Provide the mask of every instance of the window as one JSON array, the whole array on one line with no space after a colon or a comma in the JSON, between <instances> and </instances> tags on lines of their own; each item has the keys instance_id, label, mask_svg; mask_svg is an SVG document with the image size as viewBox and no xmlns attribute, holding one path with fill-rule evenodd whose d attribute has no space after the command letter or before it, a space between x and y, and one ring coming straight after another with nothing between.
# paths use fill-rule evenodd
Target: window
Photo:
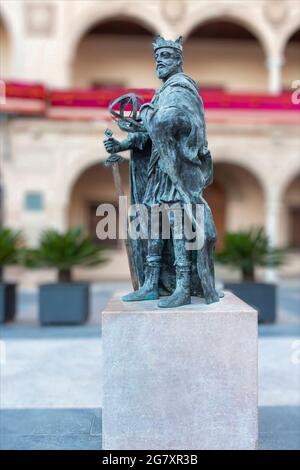
<instances>
[{"instance_id":1,"label":"window","mask_svg":"<svg viewBox=\"0 0 300 470\"><path fill-rule=\"evenodd\" d=\"M31 211L39 211L43 210L44 206L43 194L39 192L27 192L25 196L25 209Z\"/></svg>"}]
</instances>

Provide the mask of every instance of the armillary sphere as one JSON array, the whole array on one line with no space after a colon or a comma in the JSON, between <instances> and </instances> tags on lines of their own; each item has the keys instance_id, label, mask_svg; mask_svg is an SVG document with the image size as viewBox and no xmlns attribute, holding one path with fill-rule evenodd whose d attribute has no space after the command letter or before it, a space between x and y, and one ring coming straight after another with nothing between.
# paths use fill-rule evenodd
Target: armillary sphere
<instances>
[{"instance_id":1,"label":"armillary sphere","mask_svg":"<svg viewBox=\"0 0 300 470\"><path fill-rule=\"evenodd\" d=\"M140 108L143 103L142 99L133 93L129 93L119 97L112 102L109 107L109 111L121 130L128 132L144 132L145 129L138 114Z\"/></svg>"}]
</instances>

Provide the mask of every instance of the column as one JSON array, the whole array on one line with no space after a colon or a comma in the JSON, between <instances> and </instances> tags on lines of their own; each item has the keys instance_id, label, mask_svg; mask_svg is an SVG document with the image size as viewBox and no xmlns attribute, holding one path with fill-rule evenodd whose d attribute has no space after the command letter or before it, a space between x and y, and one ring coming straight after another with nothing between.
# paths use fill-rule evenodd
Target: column
<instances>
[{"instance_id":1,"label":"column","mask_svg":"<svg viewBox=\"0 0 300 470\"><path fill-rule=\"evenodd\" d=\"M281 92L282 86L282 67L284 62L282 57L280 56L272 56L267 58L268 78L268 91L273 94L277 94Z\"/></svg>"},{"instance_id":2,"label":"column","mask_svg":"<svg viewBox=\"0 0 300 470\"><path fill-rule=\"evenodd\" d=\"M266 233L269 239L270 245L272 247L278 246L278 236L280 220L280 212L281 208L279 194L271 191L267 194L265 221ZM277 273L277 269L271 266L266 269L266 282L277 282L278 277Z\"/></svg>"}]
</instances>

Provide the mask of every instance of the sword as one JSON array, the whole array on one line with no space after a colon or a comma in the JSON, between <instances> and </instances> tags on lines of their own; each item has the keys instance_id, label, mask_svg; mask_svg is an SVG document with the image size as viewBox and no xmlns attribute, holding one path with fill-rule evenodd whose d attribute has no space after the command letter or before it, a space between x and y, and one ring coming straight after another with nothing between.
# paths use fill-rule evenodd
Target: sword
<instances>
[{"instance_id":1,"label":"sword","mask_svg":"<svg viewBox=\"0 0 300 470\"><path fill-rule=\"evenodd\" d=\"M111 154L104 162L105 167L112 167L114 183L117 193L119 198L124 196L124 192L120 173L120 169L119 165L127 160L120 155L116 154ZM127 216L125 222L122 217L123 230L126 231L126 237L124 241L127 256L129 265L131 280L134 291L135 290L139 289L139 285L133 262L133 256L131 243L128 237L127 223ZM113 133L110 129L106 129L105 135L108 139L112 137Z\"/></svg>"}]
</instances>

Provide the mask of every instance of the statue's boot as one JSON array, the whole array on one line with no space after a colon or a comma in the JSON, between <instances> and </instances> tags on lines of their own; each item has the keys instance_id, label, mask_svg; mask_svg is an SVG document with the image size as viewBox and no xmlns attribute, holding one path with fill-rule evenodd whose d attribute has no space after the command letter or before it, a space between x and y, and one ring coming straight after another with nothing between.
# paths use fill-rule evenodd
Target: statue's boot
<instances>
[{"instance_id":1,"label":"statue's boot","mask_svg":"<svg viewBox=\"0 0 300 470\"><path fill-rule=\"evenodd\" d=\"M191 303L190 286L191 275L190 274L190 265L186 266L180 266L176 265L176 288L172 295L163 299L158 302L158 307L163 308L172 308L181 306L186 305Z\"/></svg>"},{"instance_id":2,"label":"statue's boot","mask_svg":"<svg viewBox=\"0 0 300 470\"><path fill-rule=\"evenodd\" d=\"M155 300L159 298L159 291L158 287L160 270L160 261L161 257L159 256L154 257L152 256L147 258L147 263L145 280L143 285L141 288L122 297L122 300L126 302L135 301L151 300Z\"/></svg>"}]
</instances>

